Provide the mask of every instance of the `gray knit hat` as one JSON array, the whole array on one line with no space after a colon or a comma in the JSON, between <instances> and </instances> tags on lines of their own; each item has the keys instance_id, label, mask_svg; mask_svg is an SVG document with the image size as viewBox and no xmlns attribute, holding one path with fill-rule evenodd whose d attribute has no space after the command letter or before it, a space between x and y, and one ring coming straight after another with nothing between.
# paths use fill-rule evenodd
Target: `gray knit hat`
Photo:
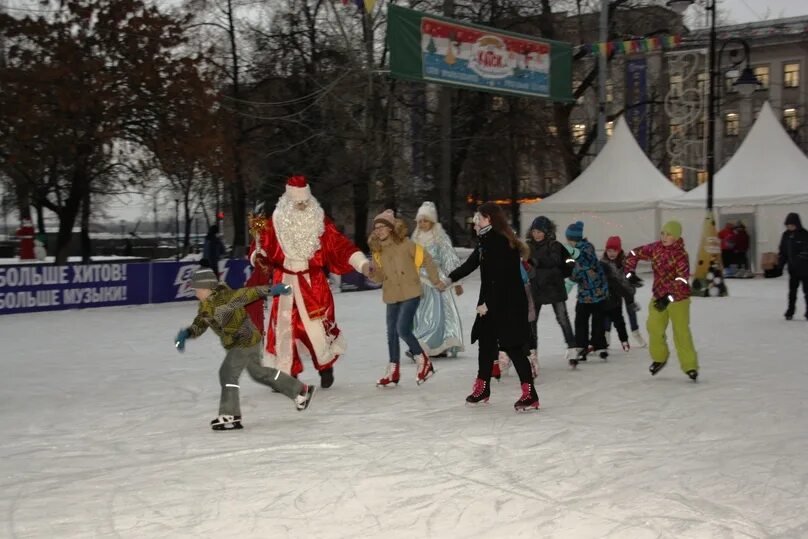
<instances>
[{"instance_id":1,"label":"gray knit hat","mask_svg":"<svg viewBox=\"0 0 808 539\"><path fill-rule=\"evenodd\" d=\"M219 284L219 280L211 268L200 268L195 271L191 279L191 288L196 289L214 289Z\"/></svg>"}]
</instances>

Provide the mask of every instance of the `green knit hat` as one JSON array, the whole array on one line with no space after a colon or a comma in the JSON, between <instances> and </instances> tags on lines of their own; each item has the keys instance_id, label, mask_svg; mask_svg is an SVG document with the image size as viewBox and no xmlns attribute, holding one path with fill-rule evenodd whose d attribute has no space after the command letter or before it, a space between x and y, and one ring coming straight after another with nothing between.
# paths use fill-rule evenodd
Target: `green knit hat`
<instances>
[{"instance_id":1,"label":"green knit hat","mask_svg":"<svg viewBox=\"0 0 808 539\"><path fill-rule=\"evenodd\" d=\"M681 224L678 221L672 220L664 224L662 228L662 231L678 240L681 238L682 230Z\"/></svg>"}]
</instances>

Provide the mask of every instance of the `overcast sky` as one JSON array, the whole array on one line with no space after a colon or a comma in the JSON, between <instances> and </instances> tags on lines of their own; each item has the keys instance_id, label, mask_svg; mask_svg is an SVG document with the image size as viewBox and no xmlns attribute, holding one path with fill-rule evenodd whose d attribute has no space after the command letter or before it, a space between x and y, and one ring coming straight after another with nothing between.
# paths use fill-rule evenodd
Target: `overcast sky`
<instances>
[{"instance_id":1,"label":"overcast sky","mask_svg":"<svg viewBox=\"0 0 808 539\"><path fill-rule=\"evenodd\" d=\"M735 23L752 22L776 18L808 15L808 1L804 0L719 0L719 5L726 11L729 18Z\"/></svg>"},{"instance_id":2,"label":"overcast sky","mask_svg":"<svg viewBox=\"0 0 808 539\"><path fill-rule=\"evenodd\" d=\"M728 23L737 23L754 22L785 17L808 15L808 0L718 0L720 9L723 11ZM110 200L106 205L107 213L115 217L113 221L120 219L135 221L142 218L151 219L152 215L153 202L143 200L139 197L134 197L128 200L122 201ZM4 4L8 8L18 7L36 8L36 0L0 0L0 4ZM174 212L160 204L160 211L161 217ZM170 3L175 4L177 0L160 0L160 3Z\"/></svg>"}]
</instances>

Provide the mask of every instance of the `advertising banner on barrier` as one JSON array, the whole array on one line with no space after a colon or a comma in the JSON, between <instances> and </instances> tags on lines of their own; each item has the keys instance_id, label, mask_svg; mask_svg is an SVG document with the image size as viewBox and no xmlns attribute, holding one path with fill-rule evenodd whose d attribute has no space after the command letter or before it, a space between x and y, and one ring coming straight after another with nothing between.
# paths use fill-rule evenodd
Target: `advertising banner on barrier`
<instances>
[{"instance_id":1,"label":"advertising banner on barrier","mask_svg":"<svg viewBox=\"0 0 808 539\"><path fill-rule=\"evenodd\" d=\"M195 262L159 262L155 263L111 263L57 266L40 264L0 266L0 315L7 314L108 306L133 305L174 301L195 298L193 291L188 285L191 274L199 265ZM227 260L222 263L222 279L234 288L242 287L250 270L247 260Z\"/></svg>"},{"instance_id":2,"label":"advertising banner on barrier","mask_svg":"<svg viewBox=\"0 0 808 539\"><path fill-rule=\"evenodd\" d=\"M196 299L194 291L189 285L192 274L200 265L196 262L157 262L152 264L152 284L151 303L158 303ZM231 288L241 288L248 277L249 264L247 260L237 259L220 262L220 280L227 283Z\"/></svg>"}]
</instances>

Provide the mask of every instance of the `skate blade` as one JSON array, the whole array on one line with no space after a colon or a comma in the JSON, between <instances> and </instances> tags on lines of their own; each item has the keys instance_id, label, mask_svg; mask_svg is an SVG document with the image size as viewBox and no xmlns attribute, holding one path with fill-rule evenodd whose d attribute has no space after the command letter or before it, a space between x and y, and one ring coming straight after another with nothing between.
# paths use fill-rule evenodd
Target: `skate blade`
<instances>
[{"instance_id":1,"label":"skate blade","mask_svg":"<svg viewBox=\"0 0 808 539\"><path fill-rule=\"evenodd\" d=\"M387 384L376 383L376 387L379 388L393 388L397 387L398 383L399 382L391 382Z\"/></svg>"},{"instance_id":2,"label":"skate blade","mask_svg":"<svg viewBox=\"0 0 808 539\"><path fill-rule=\"evenodd\" d=\"M516 407L515 410L516 413L521 413L538 412L540 408L538 402L537 404L526 407Z\"/></svg>"},{"instance_id":3,"label":"skate blade","mask_svg":"<svg viewBox=\"0 0 808 539\"><path fill-rule=\"evenodd\" d=\"M475 403L469 402L465 402L466 407L473 408L479 407L486 406L490 405L489 400L490 399L483 399L485 400Z\"/></svg>"},{"instance_id":4,"label":"skate blade","mask_svg":"<svg viewBox=\"0 0 808 539\"><path fill-rule=\"evenodd\" d=\"M417 379L416 383L418 384L416 385L421 385L433 377L436 372L438 372L433 369L431 369L423 379Z\"/></svg>"},{"instance_id":5,"label":"skate blade","mask_svg":"<svg viewBox=\"0 0 808 539\"><path fill-rule=\"evenodd\" d=\"M221 425L215 425L211 427L212 430L217 432L224 431L231 431L243 429L243 426L239 423L235 424Z\"/></svg>"}]
</instances>

